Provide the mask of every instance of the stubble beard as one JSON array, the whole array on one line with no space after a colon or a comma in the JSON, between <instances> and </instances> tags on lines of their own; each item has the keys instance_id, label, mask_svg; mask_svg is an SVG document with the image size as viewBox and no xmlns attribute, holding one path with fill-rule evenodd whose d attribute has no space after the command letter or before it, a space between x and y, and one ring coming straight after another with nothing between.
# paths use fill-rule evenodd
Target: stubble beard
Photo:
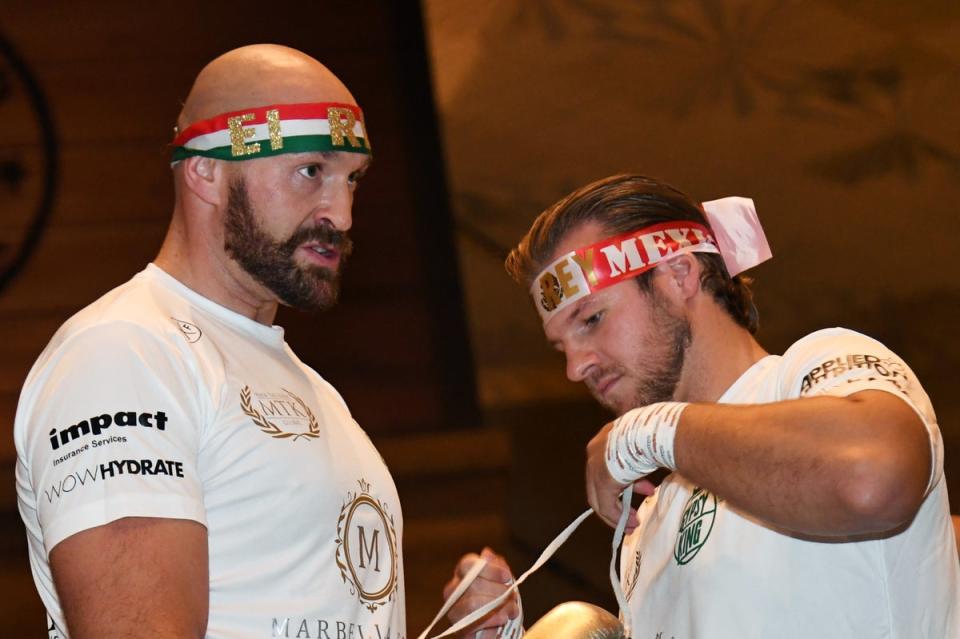
<instances>
[{"instance_id":1,"label":"stubble beard","mask_svg":"<svg viewBox=\"0 0 960 639\"><path fill-rule=\"evenodd\" d=\"M631 409L654 403L673 400L683 370L687 349L691 342L692 336L689 320L672 315L656 291L650 291L649 296L652 308L651 319L654 328L654 347L645 353L643 357L634 363L633 371L620 370L620 374L630 374L635 380L633 391L625 403L606 401L598 397L598 401L618 416Z\"/></svg>"},{"instance_id":2,"label":"stubble beard","mask_svg":"<svg viewBox=\"0 0 960 639\"><path fill-rule=\"evenodd\" d=\"M272 292L284 304L302 311L322 311L334 307L338 299L340 284L340 271L316 265L302 265L297 263L294 255L299 246L309 241L317 241L331 246L340 252L340 268L352 250L352 242L346 233L323 226L299 229L284 241L275 241L257 221L244 180L238 177L231 182L225 214L224 249L249 275Z\"/></svg>"}]
</instances>

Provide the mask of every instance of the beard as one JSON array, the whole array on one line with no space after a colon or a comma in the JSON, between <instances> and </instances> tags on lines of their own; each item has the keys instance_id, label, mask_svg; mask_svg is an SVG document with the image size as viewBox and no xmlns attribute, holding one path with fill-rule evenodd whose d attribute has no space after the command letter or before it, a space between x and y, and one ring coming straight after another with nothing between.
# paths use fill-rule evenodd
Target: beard
<instances>
[{"instance_id":1,"label":"beard","mask_svg":"<svg viewBox=\"0 0 960 639\"><path fill-rule=\"evenodd\" d=\"M672 400L684 366L686 351L690 344L692 336L689 321L682 317L677 317L670 313L657 293L653 291L650 295L654 311L653 320L657 335L656 340L660 346L655 357L637 363L638 368L645 368L645 375L640 376L635 384L632 404L630 408L647 405L652 403Z\"/></svg>"},{"instance_id":2,"label":"beard","mask_svg":"<svg viewBox=\"0 0 960 639\"><path fill-rule=\"evenodd\" d=\"M293 255L304 242L316 241L330 246L339 252L341 266L352 251L352 242L345 232L335 230L325 225L317 227L297 229L287 240L276 241L257 221L244 180L239 178L231 182L225 214L224 249L249 275L272 292L284 304L302 311L323 311L335 306L339 295L340 271L316 265L299 265Z\"/></svg>"},{"instance_id":3,"label":"beard","mask_svg":"<svg viewBox=\"0 0 960 639\"><path fill-rule=\"evenodd\" d=\"M691 342L692 336L689 320L673 315L654 289L648 295L651 302L651 347L644 350L644 355L634 362L630 370L620 366L617 372L634 380L633 387L625 401L616 401L612 398L604 398L594 392L595 399L618 416L633 408L644 406L654 403L672 400L682 373L687 349ZM598 379L608 372L603 371L598 374Z\"/></svg>"}]
</instances>

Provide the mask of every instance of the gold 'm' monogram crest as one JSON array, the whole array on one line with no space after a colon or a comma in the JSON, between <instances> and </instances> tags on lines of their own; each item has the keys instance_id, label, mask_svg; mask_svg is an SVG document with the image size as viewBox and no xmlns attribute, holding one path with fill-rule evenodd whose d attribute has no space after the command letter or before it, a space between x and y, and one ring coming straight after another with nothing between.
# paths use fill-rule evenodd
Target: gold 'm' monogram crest
<instances>
[{"instance_id":1,"label":"gold 'm' monogram crest","mask_svg":"<svg viewBox=\"0 0 960 639\"><path fill-rule=\"evenodd\" d=\"M393 516L388 514L388 505L370 495L370 484L361 478L358 482L361 490L357 492L348 492L337 522L337 548L335 560L343 581L350 590L371 613L381 605L393 599L398 588L398 546Z\"/></svg>"}]
</instances>

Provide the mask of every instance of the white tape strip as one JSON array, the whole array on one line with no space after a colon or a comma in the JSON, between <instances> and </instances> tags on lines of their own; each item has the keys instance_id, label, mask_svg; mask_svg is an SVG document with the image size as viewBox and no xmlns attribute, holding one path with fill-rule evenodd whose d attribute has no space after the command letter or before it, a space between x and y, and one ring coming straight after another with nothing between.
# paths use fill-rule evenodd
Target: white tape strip
<instances>
[{"instance_id":1,"label":"white tape strip","mask_svg":"<svg viewBox=\"0 0 960 639\"><path fill-rule=\"evenodd\" d=\"M480 573L487 563L485 559L481 558L474 564L448 598L440 610L424 631L419 635L418 639L424 639L427 634L459 599Z\"/></svg>"},{"instance_id":2,"label":"white tape strip","mask_svg":"<svg viewBox=\"0 0 960 639\"><path fill-rule=\"evenodd\" d=\"M624 630L624 637L631 637L632 626L629 608L616 569L618 555L617 551L622 542L630 513L630 508L633 491L633 484L625 488L622 494L622 510L612 541L612 556L610 566L610 579L620 610L620 617Z\"/></svg>"},{"instance_id":3,"label":"white tape strip","mask_svg":"<svg viewBox=\"0 0 960 639\"><path fill-rule=\"evenodd\" d=\"M551 558L586 518L593 513L592 509L588 509L563 530L544 550L534 564L515 581L508 589L495 599L468 615L439 635L435 635L432 639L440 639L454 634L477 621L496 609L532 574ZM481 559L471 569L445 603L441 610L428 627L419 635L417 639L425 639L430 631L437 622L462 595L479 574L482 568L486 565L486 561Z\"/></svg>"}]
</instances>

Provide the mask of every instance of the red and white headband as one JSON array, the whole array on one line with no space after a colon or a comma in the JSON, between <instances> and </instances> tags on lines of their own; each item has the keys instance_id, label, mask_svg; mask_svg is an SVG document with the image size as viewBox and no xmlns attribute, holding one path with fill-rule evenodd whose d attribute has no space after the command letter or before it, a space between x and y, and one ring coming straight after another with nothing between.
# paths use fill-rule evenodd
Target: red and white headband
<instances>
[{"instance_id":1,"label":"red and white headband","mask_svg":"<svg viewBox=\"0 0 960 639\"><path fill-rule=\"evenodd\" d=\"M597 291L650 270L663 260L685 253L704 252L720 254L730 275L734 276L773 257L751 199L740 197L729 197L702 203L709 227L693 221L674 221L661 223L601 241L558 257L535 278L530 291L544 324L569 305Z\"/></svg>"},{"instance_id":2,"label":"red and white headband","mask_svg":"<svg viewBox=\"0 0 960 639\"><path fill-rule=\"evenodd\" d=\"M194 123L175 136L171 162L177 162L191 156L202 156L225 160L243 160L286 153L342 151L365 154L372 153L361 109L355 105L342 103L303 103L264 106L226 113Z\"/></svg>"}]
</instances>

